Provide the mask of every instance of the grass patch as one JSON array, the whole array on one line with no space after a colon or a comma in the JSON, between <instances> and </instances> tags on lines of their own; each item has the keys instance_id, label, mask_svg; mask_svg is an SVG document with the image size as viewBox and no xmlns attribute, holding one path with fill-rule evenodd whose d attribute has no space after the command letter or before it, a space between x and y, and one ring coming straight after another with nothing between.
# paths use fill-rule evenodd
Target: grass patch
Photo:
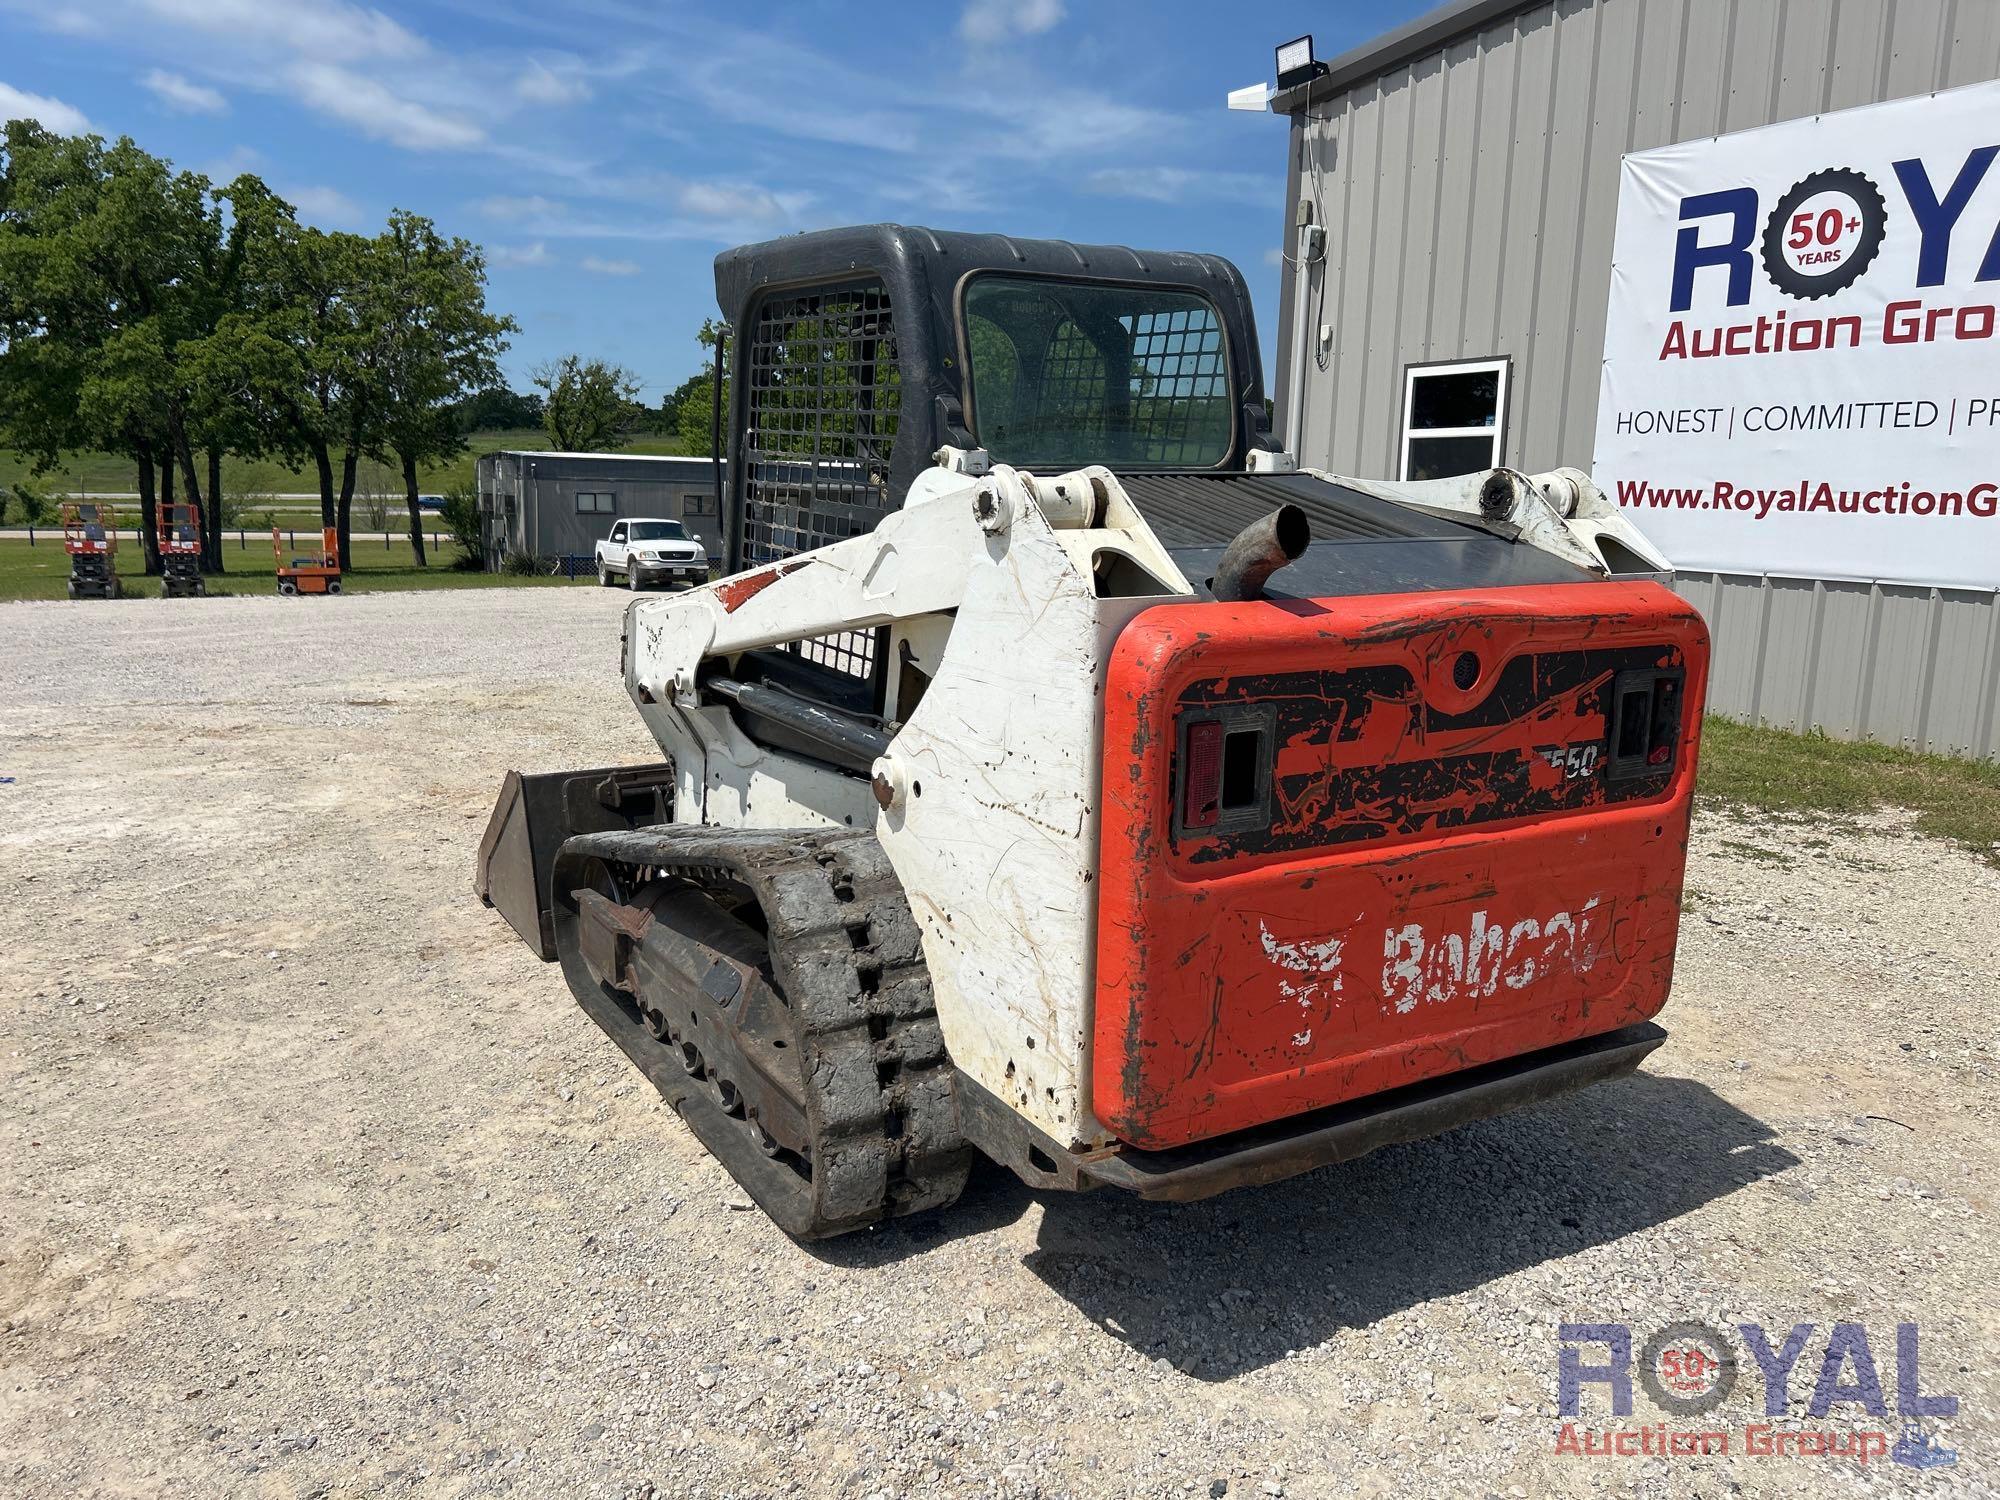
<instances>
[{"instance_id":1,"label":"grass patch","mask_svg":"<svg viewBox=\"0 0 2000 1500\"><path fill-rule=\"evenodd\" d=\"M1927 755L1885 745L1836 741L1818 732L1802 735L1710 717L1703 727L1699 789L1704 804L1726 810L1853 816L1887 805L1911 809L1922 833L1956 841L2000 868L2000 763Z\"/></svg>"},{"instance_id":2,"label":"grass patch","mask_svg":"<svg viewBox=\"0 0 2000 1500\"><path fill-rule=\"evenodd\" d=\"M136 494L137 473L134 461L110 453L69 454L61 467L36 477L29 462L18 453L0 448L0 488L25 480L52 494L77 493ZM440 493L456 484L473 487L476 458L490 452L517 449L540 450L550 446L543 430L532 430L470 433L466 451L446 461L420 467L418 477L421 492ZM224 491L227 495L318 494L317 472L270 460L245 460L229 455L223 462ZM402 508L403 485L399 469L364 461L360 470L360 487L391 496L394 509ZM675 437L640 434L609 452L674 455L687 451ZM205 465L200 474L206 484Z\"/></svg>"},{"instance_id":3,"label":"grass patch","mask_svg":"<svg viewBox=\"0 0 2000 1500\"><path fill-rule=\"evenodd\" d=\"M1770 864L1789 869L1796 865L1796 861L1792 856L1759 844L1754 844L1739 840L1725 838L1719 841L1718 847L1738 857L1757 863Z\"/></svg>"},{"instance_id":4,"label":"grass patch","mask_svg":"<svg viewBox=\"0 0 2000 1500\"><path fill-rule=\"evenodd\" d=\"M509 575L457 570L451 566L459 552L449 541L430 553L430 566L418 568L406 539L388 543L356 537L353 546L354 567L343 578L343 590L351 594L417 589L541 586L564 586L571 581L558 577ZM32 546L25 538L0 538L0 600L64 600L69 566L59 529L41 532ZM267 595L275 592L275 559L267 536L251 533L242 547L229 535L224 548L225 574L208 578L209 594ZM160 579L143 577L140 547L121 539L118 557L127 598L158 599ZM287 548L287 557L316 551L317 533L300 533L298 548ZM575 582L596 587L595 575L586 575Z\"/></svg>"}]
</instances>

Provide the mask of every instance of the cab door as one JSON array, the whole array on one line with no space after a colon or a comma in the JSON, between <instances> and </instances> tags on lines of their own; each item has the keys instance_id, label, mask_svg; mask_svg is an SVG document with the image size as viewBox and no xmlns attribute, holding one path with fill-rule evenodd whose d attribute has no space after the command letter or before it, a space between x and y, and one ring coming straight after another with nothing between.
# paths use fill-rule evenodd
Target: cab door
<instances>
[{"instance_id":1,"label":"cab door","mask_svg":"<svg viewBox=\"0 0 2000 1500\"><path fill-rule=\"evenodd\" d=\"M609 567L622 568L626 565L628 549L627 541L628 527L626 522L620 521L614 525L604 545L604 560Z\"/></svg>"}]
</instances>

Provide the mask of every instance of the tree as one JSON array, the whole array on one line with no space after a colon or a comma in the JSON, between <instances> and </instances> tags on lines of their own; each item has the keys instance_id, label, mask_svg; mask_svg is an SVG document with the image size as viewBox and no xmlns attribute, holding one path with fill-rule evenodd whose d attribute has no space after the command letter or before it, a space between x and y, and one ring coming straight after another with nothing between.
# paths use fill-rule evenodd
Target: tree
<instances>
[{"instance_id":1,"label":"tree","mask_svg":"<svg viewBox=\"0 0 2000 1500\"><path fill-rule=\"evenodd\" d=\"M544 394L544 426L552 446L561 451L591 451L615 447L623 434L640 385L630 371L597 359L572 355L536 367L531 380Z\"/></svg>"},{"instance_id":2,"label":"tree","mask_svg":"<svg viewBox=\"0 0 2000 1500\"><path fill-rule=\"evenodd\" d=\"M380 442L381 366L386 352L375 245L363 236L301 227L287 204L273 202L258 209L269 219L246 273L244 305L224 318L198 354L198 384L210 406L231 411L237 442L314 464L320 493L322 526L336 529L341 566L351 567L351 512L358 462Z\"/></svg>"},{"instance_id":3,"label":"tree","mask_svg":"<svg viewBox=\"0 0 2000 1500\"><path fill-rule=\"evenodd\" d=\"M137 467L147 568L157 571L156 477L178 473L185 495L199 503L202 491L195 464L214 415L198 402L185 353L211 333L233 297L247 226L225 220L222 198L200 174L174 171L126 138L108 147L96 136L60 137L24 120L7 123L0 169L0 423L43 473L63 451L95 447L127 454ZM205 565L220 570L220 536L212 518ZM220 464L211 442L211 490Z\"/></svg>"},{"instance_id":4,"label":"tree","mask_svg":"<svg viewBox=\"0 0 2000 1500\"><path fill-rule=\"evenodd\" d=\"M543 426L543 402L538 395L517 393L503 385L491 385L468 396L457 404L458 423L462 432L512 431Z\"/></svg>"},{"instance_id":5,"label":"tree","mask_svg":"<svg viewBox=\"0 0 2000 1500\"><path fill-rule=\"evenodd\" d=\"M17 513L16 520L29 531L32 544L36 528L49 524L56 516L56 505L39 491L24 483L17 483L13 491L13 508Z\"/></svg>"},{"instance_id":6,"label":"tree","mask_svg":"<svg viewBox=\"0 0 2000 1500\"><path fill-rule=\"evenodd\" d=\"M418 464L462 451L465 442L457 420L459 403L498 378L497 360L517 324L487 311L484 255L465 239L443 239L429 220L398 210L376 244L377 279L372 291L371 326L379 323L385 346L380 364L380 450L400 464L413 551L419 566L427 566L417 476Z\"/></svg>"},{"instance_id":7,"label":"tree","mask_svg":"<svg viewBox=\"0 0 2000 1500\"><path fill-rule=\"evenodd\" d=\"M93 139L56 137L31 121L10 121L0 136L0 349L0 428L9 444L30 459L37 475L58 464L62 451L82 445L85 436L77 396L88 373L89 347L102 339L98 320L89 315L85 290L94 280L64 249L61 238L89 213L102 173L102 143Z\"/></svg>"},{"instance_id":8,"label":"tree","mask_svg":"<svg viewBox=\"0 0 2000 1500\"><path fill-rule=\"evenodd\" d=\"M680 423L681 412L689 400L706 400L711 376L705 373L698 373L688 377L662 398L657 423L659 430L679 438L681 432Z\"/></svg>"},{"instance_id":9,"label":"tree","mask_svg":"<svg viewBox=\"0 0 2000 1500\"><path fill-rule=\"evenodd\" d=\"M705 319L697 334L698 344L709 352L701 373L684 382L677 392L681 397L676 410L677 428L682 446L689 454L710 455L715 454L714 395L715 361L724 326L713 319ZM724 380L724 412L728 410L728 381Z\"/></svg>"},{"instance_id":10,"label":"tree","mask_svg":"<svg viewBox=\"0 0 2000 1500\"><path fill-rule=\"evenodd\" d=\"M58 137L31 121L12 121L0 136L0 432L44 473L77 448L113 449L136 463L148 570L157 570L158 506L178 495L204 507L204 567L221 569L223 455L277 453L317 470L323 525L337 530L340 562L351 567L351 514L361 460L393 457L404 477L413 544L423 562L416 467L462 447L459 408L473 393L498 387L497 358L514 323L486 311L484 260L474 245L440 237L427 219L399 212L376 238L301 227L292 208L247 174L220 190L121 139L108 148L98 136ZM635 387L626 372L570 360L564 396L582 421L598 411L604 391L620 415ZM499 394L538 413L539 401Z\"/></svg>"}]
</instances>

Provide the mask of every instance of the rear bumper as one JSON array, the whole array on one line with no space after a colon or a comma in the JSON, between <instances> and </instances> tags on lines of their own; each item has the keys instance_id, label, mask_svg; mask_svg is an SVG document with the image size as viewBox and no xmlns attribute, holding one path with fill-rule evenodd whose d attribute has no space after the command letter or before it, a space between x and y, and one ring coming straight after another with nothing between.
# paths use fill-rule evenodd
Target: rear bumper
<instances>
[{"instance_id":1,"label":"rear bumper","mask_svg":"<svg viewBox=\"0 0 2000 1500\"><path fill-rule=\"evenodd\" d=\"M705 560L694 560L685 562L674 561L662 562L634 562L629 565L633 581L645 583L670 582L703 583L708 582L709 568Z\"/></svg>"},{"instance_id":2,"label":"rear bumper","mask_svg":"<svg viewBox=\"0 0 2000 1500\"><path fill-rule=\"evenodd\" d=\"M1383 1146L1425 1138L1630 1073L1668 1038L1663 1027L1645 1022L1203 1142L1157 1151L1120 1147L1104 1153L1071 1153L1036 1131L1012 1111L961 1077L959 1087L966 1134L984 1151L1036 1186L1076 1189L1110 1185L1153 1200L1191 1201L1245 1186L1265 1184L1361 1156Z\"/></svg>"}]
</instances>

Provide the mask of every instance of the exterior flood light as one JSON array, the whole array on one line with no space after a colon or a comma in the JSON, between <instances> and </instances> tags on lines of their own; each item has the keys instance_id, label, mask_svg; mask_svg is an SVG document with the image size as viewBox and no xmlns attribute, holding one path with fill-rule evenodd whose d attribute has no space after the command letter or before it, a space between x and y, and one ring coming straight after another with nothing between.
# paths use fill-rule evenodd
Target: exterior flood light
<instances>
[{"instance_id":1,"label":"exterior flood light","mask_svg":"<svg viewBox=\"0 0 2000 1500\"><path fill-rule=\"evenodd\" d=\"M1328 71L1326 64L1316 61L1313 55L1313 38L1308 34L1278 46L1276 50L1277 86L1279 90L1286 90L1323 75Z\"/></svg>"}]
</instances>

